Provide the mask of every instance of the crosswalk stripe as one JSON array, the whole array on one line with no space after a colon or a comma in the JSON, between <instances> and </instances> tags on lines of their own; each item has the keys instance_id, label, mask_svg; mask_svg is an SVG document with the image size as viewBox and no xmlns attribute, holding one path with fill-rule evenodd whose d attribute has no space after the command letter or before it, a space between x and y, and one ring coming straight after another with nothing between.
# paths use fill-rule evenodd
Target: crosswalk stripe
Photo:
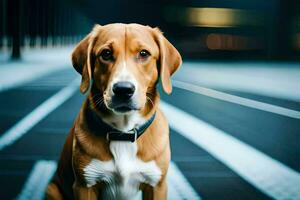
<instances>
[{"instance_id":1,"label":"crosswalk stripe","mask_svg":"<svg viewBox=\"0 0 300 200\"><path fill-rule=\"evenodd\" d=\"M161 107L165 114L166 114L169 121L170 127L188 139L199 147L203 148L230 168L251 184L269 196L276 199L287 199L292 200L300 199L300 173L294 170L254 148L205 122L189 114L184 111L164 102L161 102Z\"/></svg>"},{"instance_id":2,"label":"crosswalk stripe","mask_svg":"<svg viewBox=\"0 0 300 200\"><path fill-rule=\"evenodd\" d=\"M51 63L45 64L44 62L43 64L39 63L27 63L25 64L21 62L17 62L15 63L4 64L6 65L2 66L1 64L0 74L1 72L0 88L0 92L1 92L14 88L26 85L35 80L43 76L65 69L71 68L69 63L68 62L62 63L59 65Z\"/></svg>"},{"instance_id":3,"label":"crosswalk stripe","mask_svg":"<svg viewBox=\"0 0 300 200\"><path fill-rule=\"evenodd\" d=\"M176 80L173 80L172 82L174 86L182 89L197 93L203 95L211 97L217 99L237 104L252 108L269 112L288 117L298 119L300 119L300 112L295 110L290 109L274 105L258 101L237 96L229 94L215 90L208 88L203 87L188 83Z\"/></svg>"},{"instance_id":4,"label":"crosswalk stripe","mask_svg":"<svg viewBox=\"0 0 300 200\"><path fill-rule=\"evenodd\" d=\"M190 184L188 181L174 162L171 162L169 168L167 179L169 188L168 193L168 199L173 200L200 200L201 198Z\"/></svg>"},{"instance_id":5,"label":"crosswalk stripe","mask_svg":"<svg viewBox=\"0 0 300 200\"><path fill-rule=\"evenodd\" d=\"M0 150L4 149L7 146L12 144L17 140L23 136L25 134L34 126L54 110L68 99L78 90L79 80L80 79L75 79L67 86L62 89L33 110L27 115L2 135L0 137Z\"/></svg>"},{"instance_id":6,"label":"crosswalk stripe","mask_svg":"<svg viewBox=\"0 0 300 200\"><path fill-rule=\"evenodd\" d=\"M44 199L45 190L51 178L55 172L56 168L56 164L57 165L55 161L51 161L39 160L41 161L37 161L32 170L21 192L16 199L19 200L40 200Z\"/></svg>"}]
</instances>

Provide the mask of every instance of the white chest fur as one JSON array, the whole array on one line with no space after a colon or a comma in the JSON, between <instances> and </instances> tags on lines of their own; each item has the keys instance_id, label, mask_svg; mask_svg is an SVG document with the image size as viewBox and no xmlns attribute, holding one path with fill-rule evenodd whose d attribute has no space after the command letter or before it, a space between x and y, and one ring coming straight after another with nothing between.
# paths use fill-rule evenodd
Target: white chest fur
<instances>
[{"instance_id":1,"label":"white chest fur","mask_svg":"<svg viewBox=\"0 0 300 200\"><path fill-rule=\"evenodd\" d=\"M161 177L161 172L157 165L156 165L155 161L144 162L137 158L137 144L135 143L119 141L112 141L110 144L110 149L113 156L113 160L109 161L101 161L94 158L84 169L84 176L86 180L88 188L94 185L98 182L104 182L108 185L105 189L104 194L105 199L133 199L136 194L137 194L140 183L146 183L155 186L159 181Z\"/></svg>"}]
</instances>

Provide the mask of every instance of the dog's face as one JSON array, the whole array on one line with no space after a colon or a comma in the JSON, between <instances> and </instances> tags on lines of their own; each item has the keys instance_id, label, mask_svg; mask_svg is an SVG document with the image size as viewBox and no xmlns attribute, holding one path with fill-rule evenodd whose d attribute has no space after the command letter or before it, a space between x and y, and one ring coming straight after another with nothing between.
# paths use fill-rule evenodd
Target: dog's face
<instances>
[{"instance_id":1,"label":"dog's face","mask_svg":"<svg viewBox=\"0 0 300 200\"><path fill-rule=\"evenodd\" d=\"M181 57L177 50L167 40L158 29L136 24L110 24L104 26L96 25L92 32L77 45L72 55L72 59L73 65L78 72L82 74L81 92L85 93L89 89L90 80L93 80L94 85L102 96L105 106L114 112L120 114L142 110L145 106L148 100L151 101L152 96L159 78L160 77L164 91L170 94L172 89L170 77L178 68L181 63Z\"/></svg>"}]
</instances>

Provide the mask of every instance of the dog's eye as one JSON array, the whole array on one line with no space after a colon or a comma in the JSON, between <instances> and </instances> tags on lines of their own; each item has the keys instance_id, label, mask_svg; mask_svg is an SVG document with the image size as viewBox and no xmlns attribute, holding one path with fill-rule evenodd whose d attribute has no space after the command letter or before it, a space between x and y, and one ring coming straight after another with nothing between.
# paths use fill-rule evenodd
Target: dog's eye
<instances>
[{"instance_id":1,"label":"dog's eye","mask_svg":"<svg viewBox=\"0 0 300 200\"><path fill-rule=\"evenodd\" d=\"M150 56L150 53L146 50L141 50L139 53L139 58L144 59L145 59Z\"/></svg>"},{"instance_id":2,"label":"dog's eye","mask_svg":"<svg viewBox=\"0 0 300 200\"><path fill-rule=\"evenodd\" d=\"M113 59L113 55L112 51L108 49L104 49L101 53L100 55L102 59L106 61L111 60Z\"/></svg>"}]
</instances>

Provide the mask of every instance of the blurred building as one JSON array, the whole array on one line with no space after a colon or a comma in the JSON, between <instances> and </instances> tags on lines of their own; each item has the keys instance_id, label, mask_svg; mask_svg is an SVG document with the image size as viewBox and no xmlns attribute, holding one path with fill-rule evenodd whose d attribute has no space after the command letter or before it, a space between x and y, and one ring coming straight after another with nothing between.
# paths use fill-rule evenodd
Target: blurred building
<instances>
[{"instance_id":1,"label":"blurred building","mask_svg":"<svg viewBox=\"0 0 300 200\"><path fill-rule=\"evenodd\" d=\"M10 48L14 45L34 47L39 46L74 44L90 30L94 23L105 24L115 22L122 22L127 23L134 22L160 27L181 52L185 58L208 59L300 59L300 0L270 0L266 1L256 0L224 0L220 1L202 0L166 0L162 1L156 0L147 0L143 1L131 0L122 1L118 0L105 1L93 0L76 0L72 1L46 0L0 0L1 20L0 35L0 49Z\"/></svg>"}]
</instances>

